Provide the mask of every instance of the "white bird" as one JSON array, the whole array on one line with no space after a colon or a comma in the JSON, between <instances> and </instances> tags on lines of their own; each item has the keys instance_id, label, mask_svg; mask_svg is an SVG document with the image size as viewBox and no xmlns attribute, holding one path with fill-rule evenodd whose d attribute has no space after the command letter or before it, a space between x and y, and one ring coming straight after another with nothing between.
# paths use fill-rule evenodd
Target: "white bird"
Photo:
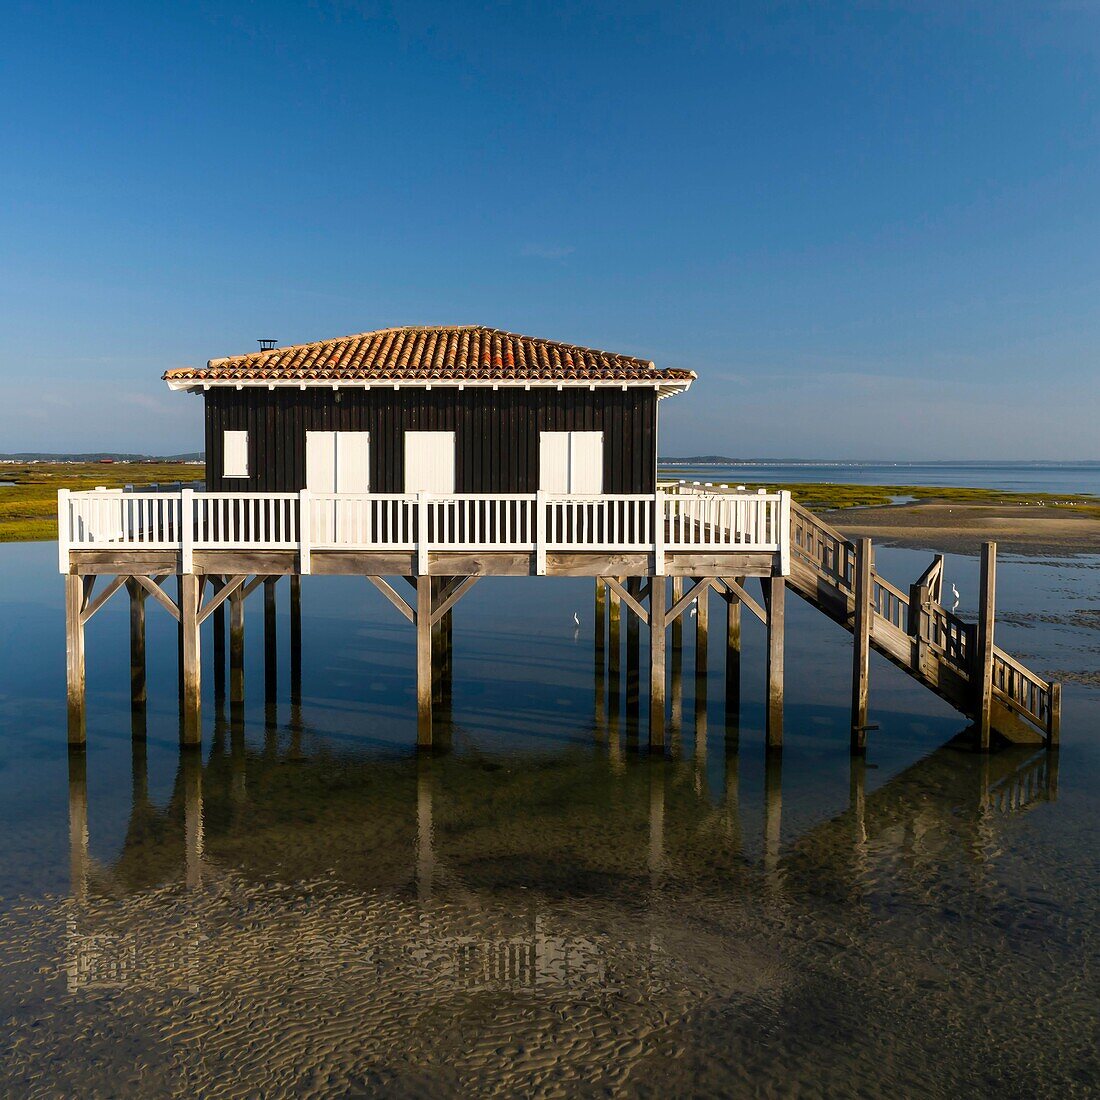
<instances>
[{"instance_id":1,"label":"white bird","mask_svg":"<svg viewBox=\"0 0 1100 1100\"><path fill-rule=\"evenodd\" d=\"M578 613L575 610L573 618L574 624L579 627L580 626L580 622Z\"/></svg>"},{"instance_id":2,"label":"white bird","mask_svg":"<svg viewBox=\"0 0 1100 1100\"><path fill-rule=\"evenodd\" d=\"M954 603L952 610L957 610L961 599L961 596L955 584L952 583L951 587Z\"/></svg>"},{"instance_id":3,"label":"white bird","mask_svg":"<svg viewBox=\"0 0 1100 1100\"><path fill-rule=\"evenodd\" d=\"M697 606L693 601L690 611L690 616L695 616L697 613Z\"/></svg>"}]
</instances>

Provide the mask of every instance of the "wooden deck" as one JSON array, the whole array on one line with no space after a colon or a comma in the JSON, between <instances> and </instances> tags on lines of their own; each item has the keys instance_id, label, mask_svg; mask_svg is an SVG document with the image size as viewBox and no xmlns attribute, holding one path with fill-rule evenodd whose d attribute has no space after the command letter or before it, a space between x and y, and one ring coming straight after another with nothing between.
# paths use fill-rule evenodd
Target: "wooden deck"
<instances>
[{"instance_id":1,"label":"wooden deck","mask_svg":"<svg viewBox=\"0 0 1100 1100\"><path fill-rule=\"evenodd\" d=\"M311 574L356 575L369 579L416 629L419 744L431 745L433 696L440 662L448 662L452 609L479 578L494 576L593 577L596 581L596 655L617 673L620 613L626 612L627 650L637 661L638 629L649 628L650 747L662 749L665 741L666 630L677 652L687 609L696 609L697 652L705 662L709 593L725 601L727 682L732 688L739 676L740 616L743 607L767 625L767 745L774 750L782 746L786 587L853 634L852 752L863 753L868 729L870 652L875 649L974 722L978 747L988 750L993 732L1012 742L1058 744L1060 685L1045 681L994 644L995 545L984 547L980 621L969 624L942 607L942 557L905 591L876 572L870 539L854 543L781 493L716 493L681 490L634 496L558 497L541 493L433 496L426 494L201 493L186 489L175 493L59 493L59 569L66 577L70 743L84 743L84 625L113 594L125 587L131 598L132 681L144 685L144 607L149 596L179 622L184 742L197 743L200 735L200 627L213 616L215 650L224 649L226 609L230 614L230 664L243 660L244 599L263 584L266 622L274 623L275 586L280 576L292 578L292 607L300 607L300 577ZM760 579L760 603L745 589L748 578ZM165 579L177 577L176 597L165 591ZM412 596L386 578L408 581ZM98 577L112 578L96 592Z\"/></svg>"}]
</instances>

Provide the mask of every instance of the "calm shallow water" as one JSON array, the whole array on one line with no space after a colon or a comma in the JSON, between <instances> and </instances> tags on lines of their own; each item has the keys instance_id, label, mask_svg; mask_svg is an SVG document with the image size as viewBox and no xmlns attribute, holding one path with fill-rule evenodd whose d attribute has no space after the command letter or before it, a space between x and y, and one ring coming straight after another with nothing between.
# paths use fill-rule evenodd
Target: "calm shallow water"
<instances>
[{"instance_id":1,"label":"calm shallow water","mask_svg":"<svg viewBox=\"0 0 1100 1100\"><path fill-rule=\"evenodd\" d=\"M715 464L699 465L661 464L659 471L674 468L680 471L677 476L715 482L722 481L783 484L808 482L815 483L973 487L1015 492L1032 492L1100 495L1100 462L1060 463L903 463L767 462L759 461L733 465Z\"/></svg>"},{"instance_id":2,"label":"calm shallow water","mask_svg":"<svg viewBox=\"0 0 1100 1100\"><path fill-rule=\"evenodd\" d=\"M719 605L713 605L711 675L696 683L687 628L677 737L667 761L636 751L646 709L626 702L596 720L589 581L485 580L456 609L452 751L426 759L414 755L413 640L408 626L363 580L305 579L302 700L291 700L285 645L274 702L265 705L260 605L248 604L248 702L239 716L215 707L207 664L202 754L178 752L174 624L150 604L148 740L131 742L125 603L114 601L89 625L89 751L71 758L64 747L63 610L53 545L0 546L0 1019L4 1020L0 1094L53 1096L446 1095L462 1092L544 1095L1086 1095L1096 1090L1098 857L1095 798L1100 771L1099 557L1045 562L1001 559L999 642L1043 672L1065 676L1063 750L1055 757L1020 749L983 758L946 744L961 729L958 715L875 656L867 766L850 764L846 745L850 639L813 609L789 599L787 732L782 766L765 766L763 747L763 629L746 621L740 714L728 715L722 694ZM878 564L897 583L918 576L929 555L882 548ZM971 613L978 563L951 555L947 571Z\"/></svg>"}]
</instances>

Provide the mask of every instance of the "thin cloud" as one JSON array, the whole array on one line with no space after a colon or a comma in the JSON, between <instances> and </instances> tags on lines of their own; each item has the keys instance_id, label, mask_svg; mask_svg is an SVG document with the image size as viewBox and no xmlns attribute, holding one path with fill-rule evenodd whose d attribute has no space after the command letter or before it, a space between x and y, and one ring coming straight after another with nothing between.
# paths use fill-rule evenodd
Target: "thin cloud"
<instances>
[{"instance_id":1,"label":"thin cloud","mask_svg":"<svg viewBox=\"0 0 1100 1100\"><path fill-rule=\"evenodd\" d=\"M576 251L575 245L549 245L527 244L521 249L521 255L525 257L541 259L549 261L561 262Z\"/></svg>"}]
</instances>

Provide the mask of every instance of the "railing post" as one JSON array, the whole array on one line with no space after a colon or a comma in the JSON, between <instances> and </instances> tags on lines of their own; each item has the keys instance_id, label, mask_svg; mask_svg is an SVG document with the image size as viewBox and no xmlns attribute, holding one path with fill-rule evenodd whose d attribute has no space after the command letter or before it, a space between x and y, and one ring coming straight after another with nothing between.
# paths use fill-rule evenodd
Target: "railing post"
<instances>
[{"instance_id":1,"label":"railing post","mask_svg":"<svg viewBox=\"0 0 1100 1100\"><path fill-rule=\"evenodd\" d=\"M299 570L301 575L309 575L311 571L311 511L310 494L308 489L302 489L299 493Z\"/></svg>"},{"instance_id":2,"label":"railing post","mask_svg":"<svg viewBox=\"0 0 1100 1100\"><path fill-rule=\"evenodd\" d=\"M785 577L790 574L791 564L790 536L791 528L791 492L785 490L780 492L780 510L779 531L780 553L780 567L781 575Z\"/></svg>"},{"instance_id":3,"label":"railing post","mask_svg":"<svg viewBox=\"0 0 1100 1100\"><path fill-rule=\"evenodd\" d=\"M180 493L181 562L181 571L184 575L193 573L193 553L195 516L194 511L194 491L190 489L182 489Z\"/></svg>"},{"instance_id":4,"label":"railing post","mask_svg":"<svg viewBox=\"0 0 1100 1100\"><path fill-rule=\"evenodd\" d=\"M665 573L664 505L663 495L659 491L654 494L654 530L653 534L654 548L654 561L653 572L655 576L663 577Z\"/></svg>"},{"instance_id":5,"label":"railing post","mask_svg":"<svg viewBox=\"0 0 1100 1100\"><path fill-rule=\"evenodd\" d=\"M988 541L982 544L980 576L979 617L977 632L977 643L973 666L975 700L980 751L988 751L990 744L995 607L996 569L996 542Z\"/></svg>"},{"instance_id":6,"label":"railing post","mask_svg":"<svg viewBox=\"0 0 1100 1100\"><path fill-rule=\"evenodd\" d=\"M860 755L866 751L866 734L868 721L870 644L874 614L872 603L873 593L873 554L871 538L860 538L856 544L856 562L854 584L853 665L851 721L851 753Z\"/></svg>"},{"instance_id":7,"label":"railing post","mask_svg":"<svg viewBox=\"0 0 1100 1100\"><path fill-rule=\"evenodd\" d=\"M1048 702L1046 740L1047 748L1054 748L1058 746L1060 734L1061 700L1061 684L1053 681L1048 684L1049 697Z\"/></svg>"},{"instance_id":8,"label":"railing post","mask_svg":"<svg viewBox=\"0 0 1100 1100\"><path fill-rule=\"evenodd\" d=\"M58 493L58 550L59 572L64 575L69 572L69 557L71 534L70 490L61 488Z\"/></svg>"},{"instance_id":9,"label":"railing post","mask_svg":"<svg viewBox=\"0 0 1100 1100\"><path fill-rule=\"evenodd\" d=\"M536 494L535 537L536 563L536 575L545 575L546 571L546 494L540 489Z\"/></svg>"},{"instance_id":10,"label":"railing post","mask_svg":"<svg viewBox=\"0 0 1100 1100\"><path fill-rule=\"evenodd\" d=\"M428 493L421 491L417 496L418 521L417 540L417 573L421 576L427 576L429 565L429 547L428 538L429 528Z\"/></svg>"}]
</instances>

